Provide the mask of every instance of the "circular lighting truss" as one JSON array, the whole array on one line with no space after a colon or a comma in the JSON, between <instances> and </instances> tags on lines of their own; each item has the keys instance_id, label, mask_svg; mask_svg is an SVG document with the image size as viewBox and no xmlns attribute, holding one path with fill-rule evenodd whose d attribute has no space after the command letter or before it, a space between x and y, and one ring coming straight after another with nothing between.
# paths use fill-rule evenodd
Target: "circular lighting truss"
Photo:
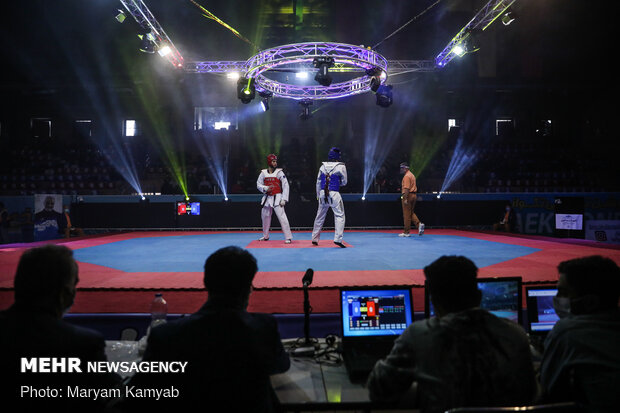
<instances>
[{"instance_id":1,"label":"circular lighting truss","mask_svg":"<svg viewBox=\"0 0 620 413\"><path fill-rule=\"evenodd\" d=\"M298 100L320 100L341 98L371 91L371 80L379 76L382 83L386 81L388 64L384 57L368 48L346 44L317 42L308 42L281 46L264 50L249 59L246 63L246 78L254 78L257 90L269 91L273 96ZM313 61L322 57L332 57L334 64L329 70L333 73L344 72L361 73L362 75L341 83L335 83L328 86L316 85L297 85L279 82L266 76L267 71L287 71L314 70Z\"/></svg>"}]
</instances>

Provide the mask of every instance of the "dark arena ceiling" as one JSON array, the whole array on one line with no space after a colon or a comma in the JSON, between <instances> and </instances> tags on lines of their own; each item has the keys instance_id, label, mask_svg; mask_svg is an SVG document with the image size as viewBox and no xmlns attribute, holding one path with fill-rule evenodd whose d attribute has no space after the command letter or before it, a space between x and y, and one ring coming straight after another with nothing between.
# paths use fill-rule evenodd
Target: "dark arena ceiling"
<instances>
[{"instance_id":1,"label":"dark arena ceiling","mask_svg":"<svg viewBox=\"0 0 620 413\"><path fill-rule=\"evenodd\" d=\"M146 4L186 61L217 60L246 60L255 53L254 45L261 49L287 44L311 41L324 41L370 46L389 60L433 59L486 2L470 0L418 0L414 1L322 0L145 0ZM113 18L121 3L113 0L27 0L18 2L1 2L2 74L0 82L1 87L46 87L70 84L79 81L86 84L112 82L121 87L123 83L136 81L136 71L144 64L164 76L174 72L160 57L138 52L137 27L130 17L121 25ZM508 27L497 21L484 33L483 46L476 57L479 76L509 83L521 82L584 85L603 82L612 65L607 60L608 41L605 33L610 33L612 16L588 2L577 0L518 0L511 7L518 19ZM454 61L443 71L448 73L447 81L458 81L468 63ZM238 32L243 39L237 36L228 28L205 16L197 5L202 6Z\"/></svg>"},{"instance_id":2,"label":"dark arena ceiling","mask_svg":"<svg viewBox=\"0 0 620 413\"><path fill-rule=\"evenodd\" d=\"M614 14L601 6L611 3L576 0L517 0L509 7L516 20L506 26L499 18L478 36L479 50L448 62L446 66L425 72L389 73L387 84L393 85L394 104L387 108L378 108L371 93L313 103L311 120L306 122L298 104L290 99L275 98L268 113L260 113L259 98L246 105L239 101L236 84L223 73L193 73L187 67L177 68L157 53L140 52L139 26L129 14L122 24L115 17L123 6L121 0L29 0L0 2L0 58L3 66L0 76L0 135L13 145L25 143L33 118L54 119L53 132L64 137L118 138L120 120L130 118L142 123L140 149L181 166L176 154L183 152L184 139L199 130L197 116L220 118L220 111L235 117L233 155L240 163L252 152L256 166L262 163L263 155L298 140L313 149L309 171L335 141L359 162L372 158L377 170L385 159L396 164L410 158L441 184L455 147L456 134L448 133L448 120L463 120L459 131L473 148L484 149L497 142L497 119L505 115L514 119L515 138L539 139L539 123L554 119L554 149L572 146L578 157L584 148L608 157L616 153L614 96L614 65L610 56ZM143 0L187 64L202 61L246 61L262 50L302 42L330 42L369 47L389 61L433 60L483 7L494 0ZM80 119L93 119L93 131L74 133L72 123ZM617 168L598 175L609 177L617 176ZM361 146L365 142L374 142L373 150ZM601 144L595 148L589 140L593 137ZM570 157L569 169L577 163ZM376 170L368 169L370 179Z\"/></svg>"}]
</instances>

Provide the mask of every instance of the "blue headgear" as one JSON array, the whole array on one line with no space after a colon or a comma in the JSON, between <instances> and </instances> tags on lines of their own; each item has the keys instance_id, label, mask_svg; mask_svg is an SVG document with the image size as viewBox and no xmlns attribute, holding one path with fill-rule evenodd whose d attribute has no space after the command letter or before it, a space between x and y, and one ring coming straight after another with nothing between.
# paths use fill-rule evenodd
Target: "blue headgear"
<instances>
[{"instance_id":1,"label":"blue headgear","mask_svg":"<svg viewBox=\"0 0 620 413\"><path fill-rule=\"evenodd\" d=\"M340 153L340 149L336 147L332 147L329 152L328 156L328 160L339 160L341 155Z\"/></svg>"}]
</instances>

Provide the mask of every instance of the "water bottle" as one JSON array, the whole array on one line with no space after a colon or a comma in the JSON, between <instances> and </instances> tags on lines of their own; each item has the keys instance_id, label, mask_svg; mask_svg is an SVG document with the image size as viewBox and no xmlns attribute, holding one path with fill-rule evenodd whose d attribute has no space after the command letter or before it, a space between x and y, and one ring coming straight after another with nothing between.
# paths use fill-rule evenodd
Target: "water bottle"
<instances>
[{"instance_id":1,"label":"water bottle","mask_svg":"<svg viewBox=\"0 0 620 413\"><path fill-rule=\"evenodd\" d=\"M156 293L154 299L151 304L151 328L166 322L168 307L167 303L163 297L161 293Z\"/></svg>"}]
</instances>

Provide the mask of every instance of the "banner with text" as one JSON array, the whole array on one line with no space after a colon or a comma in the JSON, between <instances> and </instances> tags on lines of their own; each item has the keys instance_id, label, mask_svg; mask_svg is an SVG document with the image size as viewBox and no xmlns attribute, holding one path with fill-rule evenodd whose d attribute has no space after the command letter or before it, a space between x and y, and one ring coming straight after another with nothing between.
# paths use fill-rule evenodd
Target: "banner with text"
<instances>
[{"instance_id":1,"label":"banner with text","mask_svg":"<svg viewBox=\"0 0 620 413\"><path fill-rule=\"evenodd\" d=\"M34 199L34 241L41 241L60 238L60 226L62 222L62 195L56 194L35 194Z\"/></svg>"}]
</instances>

